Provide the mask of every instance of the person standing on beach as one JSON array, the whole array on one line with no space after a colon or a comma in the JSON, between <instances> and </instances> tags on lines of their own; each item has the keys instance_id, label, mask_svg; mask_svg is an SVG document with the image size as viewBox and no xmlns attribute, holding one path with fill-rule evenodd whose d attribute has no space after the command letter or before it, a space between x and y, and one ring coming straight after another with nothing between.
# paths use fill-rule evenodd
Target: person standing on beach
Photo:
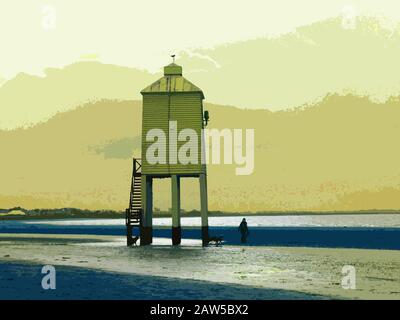
<instances>
[{"instance_id":1,"label":"person standing on beach","mask_svg":"<svg viewBox=\"0 0 400 320\"><path fill-rule=\"evenodd\" d=\"M249 232L246 219L244 217L238 228L241 234L241 243L247 243L247 237L249 236Z\"/></svg>"}]
</instances>

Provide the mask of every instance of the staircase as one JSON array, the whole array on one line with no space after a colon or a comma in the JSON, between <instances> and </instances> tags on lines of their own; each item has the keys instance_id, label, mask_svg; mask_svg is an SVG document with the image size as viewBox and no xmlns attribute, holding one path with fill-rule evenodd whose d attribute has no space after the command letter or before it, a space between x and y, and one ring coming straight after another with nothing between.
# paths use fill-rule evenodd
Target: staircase
<instances>
[{"instance_id":1,"label":"staircase","mask_svg":"<svg viewBox=\"0 0 400 320\"><path fill-rule=\"evenodd\" d=\"M141 220L142 216L141 195L141 166L140 159L133 158L133 172L132 176L129 206L126 210L126 216L127 238L127 246L132 246L134 243L133 228L137 227L138 231L137 236L139 236L140 232Z\"/></svg>"}]
</instances>

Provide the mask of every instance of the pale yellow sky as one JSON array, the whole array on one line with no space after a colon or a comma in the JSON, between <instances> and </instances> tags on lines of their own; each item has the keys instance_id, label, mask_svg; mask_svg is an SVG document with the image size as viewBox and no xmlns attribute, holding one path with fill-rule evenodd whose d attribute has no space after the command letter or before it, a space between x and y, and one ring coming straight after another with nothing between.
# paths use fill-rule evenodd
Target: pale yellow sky
<instances>
[{"instance_id":1,"label":"pale yellow sky","mask_svg":"<svg viewBox=\"0 0 400 320\"><path fill-rule=\"evenodd\" d=\"M0 4L0 78L10 79L20 72L39 74L45 67L60 67L79 60L82 56L87 59L96 59L102 62L133 67L143 68L154 71L169 61L169 54L199 47L212 47L219 44L259 37L281 34L292 30L297 27L342 14L343 10L349 7L360 15L376 15L400 22L400 5L398 0L272 0L154 0L150 1L134 0L110 0L106 1L90 0L2 0Z\"/></svg>"}]
</instances>

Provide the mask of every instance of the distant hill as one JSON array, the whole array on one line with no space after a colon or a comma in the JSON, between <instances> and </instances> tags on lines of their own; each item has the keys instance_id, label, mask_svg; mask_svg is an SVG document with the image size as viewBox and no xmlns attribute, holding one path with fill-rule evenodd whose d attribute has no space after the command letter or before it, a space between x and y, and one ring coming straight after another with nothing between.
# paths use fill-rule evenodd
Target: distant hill
<instances>
[{"instance_id":1,"label":"distant hill","mask_svg":"<svg viewBox=\"0 0 400 320\"><path fill-rule=\"evenodd\" d=\"M330 95L317 104L285 111L247 110L212 104L205 105L211 116L210 128L255 128L255 170L252 176L235 176L235 165L209 165L209 195L210 210L233 211L343 210L400 209L400 150L397 146L400 133L400 101L393 98L382 104L376 104L367 99L350 95L344 96ZM96 210L123 210L128 202L131 171L131 156L140 156L141 101L128 100L122 101L102 100L94 103L87 103L73 110L57 114L48 121L29 128L10 131L0 131L1 161L0 172L0 207L7 208L18 206L26 208L76 208ZM185 179L183 183L183 209L198 208L198 182L193 179ZM169 180L162 180L155 183L155 207L165 209L170 207Z\"/></svg>"},{"instance_id":2,"label":"distant hill","mask_svg":"<svg viewBox=\"0 0 400 320\"><path fill-rule=\"evenodd\" d=\"M90 103L104 99L116 100L139 99L141 90L154 80L154 76L145 71L140 71L135 69L104 64L97 62L79 62L60 69L56 68L49 68L44 71L44 77L40 77L21 73L14 78L4 83L0 88L0 129L8 129L35 124L41 121L45 121L58 112L70 110L81 104Z\"/></svg>"}]
</instances>

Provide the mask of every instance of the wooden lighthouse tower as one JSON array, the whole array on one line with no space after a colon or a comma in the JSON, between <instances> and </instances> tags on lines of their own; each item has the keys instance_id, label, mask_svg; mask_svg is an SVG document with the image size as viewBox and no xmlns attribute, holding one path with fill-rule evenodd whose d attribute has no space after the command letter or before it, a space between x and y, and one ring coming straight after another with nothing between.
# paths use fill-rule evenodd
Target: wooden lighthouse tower
<instances>
[{"instance_id":1,"label":"wooden lighthouse tower","mask_svg":"<svg viewBox=\"0 0 400 320\"><path fill-rule=\"evenodd\" d=\"M189 177L199 179L200 194L202 238L203 245L208 244L208 209L206 165L202 163L203 134L202 130L205 124L204 119L208 120L208 112L203 117L203 103L204 95L201 89L190 82L182 76L182 67L174 63L164 67L164 76L141 91L143 98L142 127L142 159L134 159L134 164L129 207L126 211L127 239L128 246L133 243L133 228L138 227L140 231L140 245L147 245L152 243L153 180L160 178L171 178L172 226L172 244L177 245L181 243L180 202L180 180ZM180 132L186 131L199 138L195 155L196 161L182 163L180 159L180 147L187 142L177 138ZM147 156L154 141L148 138L154 130L165 133L165 138L158 142L165 143L165 160L156 163Z\"/></svg>"}]
</instances>

